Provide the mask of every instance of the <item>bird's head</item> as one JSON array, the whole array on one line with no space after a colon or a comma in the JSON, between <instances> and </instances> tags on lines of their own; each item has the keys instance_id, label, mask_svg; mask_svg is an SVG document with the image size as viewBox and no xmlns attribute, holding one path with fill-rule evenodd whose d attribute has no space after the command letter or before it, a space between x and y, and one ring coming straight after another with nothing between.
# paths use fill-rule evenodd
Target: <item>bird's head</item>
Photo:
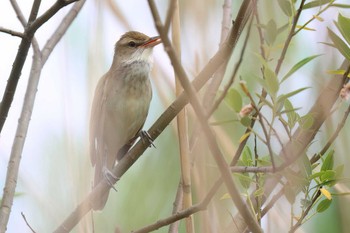
<instances>
[{"instance_id":1,"label":"bird's head","mask_svg":"<svg viewBox=\"0 0 350 233\"><path fill-rule=\"evenodd\" d=\"M159 36L153 37L149 37L142 33L134 31L130 31L121 36L121 37L116 44L115 49L115 54L114 60L119 64L130 64L136 61L142 61L150 63L153 61L151 56L153 47L162 42Z\"/></svg>"}]
</instances>

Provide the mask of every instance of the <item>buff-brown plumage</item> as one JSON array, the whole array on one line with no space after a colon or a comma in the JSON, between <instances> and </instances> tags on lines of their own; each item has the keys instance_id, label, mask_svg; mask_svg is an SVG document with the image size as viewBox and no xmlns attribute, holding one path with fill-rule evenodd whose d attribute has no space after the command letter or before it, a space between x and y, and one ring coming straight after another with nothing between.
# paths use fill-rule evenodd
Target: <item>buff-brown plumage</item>
<instances>
[{"instance_id":1,"label":"buff-brown plumage","mask_svg":"<svg viewBox=\"0 0 350 233\"><path fill-rule=\"evenodd\" d=\"M106 172L112 169L118 159L121 159L127 150L131 147L135 137L142 128L147 116L152 95L151 85L149 78L150 72L152 65L152 48L161 42L158 36L151 38L139 32L132 31L124 34L118 41L115 46L115 52L112 65L105 75L99 80L96 88L92 106L90 124L90 153L92 164L95 168L94 187L104 178ZM98 202L93 203L93 210L99 210L103 209L108 198L108 193L100 195Z\"/></svg>"}]
</instances>

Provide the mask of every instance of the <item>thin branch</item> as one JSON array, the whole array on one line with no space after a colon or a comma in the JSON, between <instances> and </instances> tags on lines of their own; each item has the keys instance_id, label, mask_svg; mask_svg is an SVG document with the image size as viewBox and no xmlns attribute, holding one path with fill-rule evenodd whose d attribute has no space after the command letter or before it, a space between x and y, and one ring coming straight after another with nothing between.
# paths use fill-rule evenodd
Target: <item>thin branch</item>
<instances>
[{"instance_id":1,"label":"thin branch","mask_svg":"<svg viewBox=\"0 0 350 233\"><path fill-rule=\"evenodd\" d=\"M26 224L32 232L32 233L36 233L36 231L31 227L26 218L23 212L21 212L21 214Z\"/></svg>"},{"instance_id":2,"label":"thin branch","mask_svg":"<svg viewBox=\"0 0 350 233\"><path fill-rule=\"evenodd\" d=\"M21 37L19 38L24 38L25 36L23 33L19 32L9 29L2 27L0 27L0 32L6 33L12 36Z\"/></svg>"},{"instance_id":3,"label":"thin branch","mask_svg":"<svg viewBox=\"0 0 350 233\"><path fill-rule=\"evenodd\" d=\"M35 31L45 23L56 14L59 10L68 5L74 2L79 1L77 0L66 1L64 0L57 0L48 10L39 17L31 24L30 25L27 31L27 33L32 34L30 33L35 33Z\"/></svg>"},{"instance_id":4,"label":"thin branch","mask_svg":"<svg viewBox=\"0 0 350 233\"><path fill-rule=\"evenodd\" d=\"M178 1L176 0L171 0L167 11L166 19L164 25L164 29L167 33L169 30L171 21L172 21L173 16L176 2Z\"/></svg>"},{"instance_id":5,"label":"thin branch","mask_svg":"<svg viewBox=\"0 0 350 233\"><path fill-rule=\"evenodd\" d=\"M131 231L134 233L144 233L153 231L182 219L187 217L197 212L205 210L213 197L219 188L222 183L220 178L213 186L202 201L203 202L201 202L186 209L178 212L167 218L159 220L157 222L147 226L135 231Z\"/></svg>"},{"instance_id":6,"label":"thin branch","mask_svg":"<svg viewBox=\"0 0 350 233\"><path fill-rule=\"evenodd\" d=\"M21 10L20 9L20 8L16 0L10 0L11 5L15 12L18 19L22 25L24 29L27 25L27 22L25 17Z\"/></svg>"},{"instance_id":7,"label":"thin branch","mask_svg":"<svg viewBox=\"0 0 350 233\"><path fill-rule=\"evenodd\" d=\"M292 26L287 38L284 44L284 46L276 67L275 72L277 76L279 72L283 62L291 41L294 35L295 29L303 8L305 1L306 0L301 0L299 8L296 14L293 19Z\"/></svg>"},{"instance_id":8,"label":"thin branch","mask_svg":"<svg viewBox=\"0 0 350 233\"><path fill-rule=\"evenodd\" d=\"M311 203L302 214L295 225L290 229L289 233L292 233L296 231L301 225L304 219L308 214L310 210L311 210L314 205L314 204L320 196L321 195L320 188L318 188L318 190L316 194L313 198L311 202Z\"/></svg>"},{"instance_id":9,"label":"thin branch","mask_svg":"<svg viewBox=\"0 0 350 233\"><path fill-rule=\"evenodd\" d=\"M219 106L224 99L233 83L243 60L243 59L248 42L249 37L250 35L252 23L252 21L250 21L247 31L247 34L244 41L241 52L239 58L239 59L236 64L234 70L228 83L227 84L219 97L209 110L207 114L207 117L211 116Z\"/></svg>"}]
</instances>

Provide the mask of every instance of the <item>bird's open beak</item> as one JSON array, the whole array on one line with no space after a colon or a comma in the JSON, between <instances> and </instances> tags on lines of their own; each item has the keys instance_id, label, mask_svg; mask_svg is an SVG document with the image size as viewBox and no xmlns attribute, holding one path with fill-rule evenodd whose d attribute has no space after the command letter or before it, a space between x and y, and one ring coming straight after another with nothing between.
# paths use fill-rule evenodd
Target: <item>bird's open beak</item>
<instances>
[{"instance_id":1,"label":"bird's open beak","mask_svg":"<svg viewBox=\"0 0 350 233\"><path fill-rule=\"evenodd\" d=\"M160 36L155 36L157 37L152 37L147 41L143 44L140 46L145 47L153 47L161 43L161 41Z\"/></svg>"}]
</instances>

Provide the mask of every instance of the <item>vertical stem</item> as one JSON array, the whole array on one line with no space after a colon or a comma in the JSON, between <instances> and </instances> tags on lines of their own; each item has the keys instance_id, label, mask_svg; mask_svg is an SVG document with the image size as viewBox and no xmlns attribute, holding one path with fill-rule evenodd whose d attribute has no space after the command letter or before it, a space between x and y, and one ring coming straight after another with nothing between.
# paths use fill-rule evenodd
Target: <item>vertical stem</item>
<instances>
[{"instance_id":1,"label":"vertical stem","mask_svg":"<svg viewBox=\"0 0 350 233\"><path fill-rule=\"evenodd\" d=\"M191 181L191 169L189 148L188 131L186 108L186 106L177 116L178 137L179 141L180 151L181 166L182 178L183 202L183 209L189 208L192 204ZM181 56L180 28L180 23L179 4L177 0L173 4L172 31L172 39L175 51L180 60ZM192 215L186 218L186 233L193 233L194 229ZM176 92L177 96L181 94L183 89L175 72Z\"/></svg>"}]
</instances>

